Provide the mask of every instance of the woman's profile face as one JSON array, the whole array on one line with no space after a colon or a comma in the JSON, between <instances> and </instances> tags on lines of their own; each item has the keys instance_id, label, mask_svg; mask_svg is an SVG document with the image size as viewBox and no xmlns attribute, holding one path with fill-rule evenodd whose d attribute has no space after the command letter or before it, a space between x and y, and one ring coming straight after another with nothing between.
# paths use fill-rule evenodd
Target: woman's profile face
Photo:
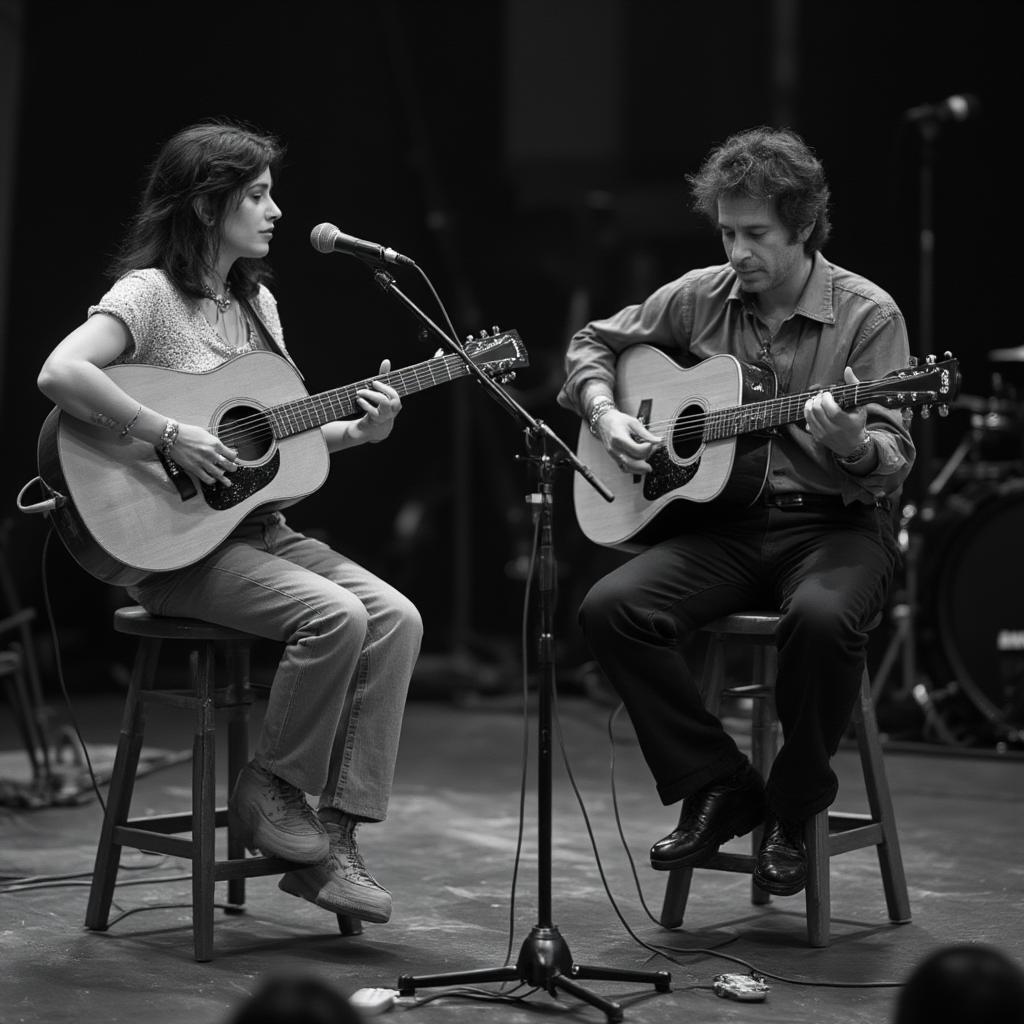
<instances>
[{"instance_id":1,"label":"woman's profile face","mask_svg":"<svg viewBox=\"0 0 1024 1024\"><path fill-rule=\"evenodd\" d=\"M273 182L270 170L266 169L243 189L234 205L225 215L221 223L219 259L228 258L233 261L238 258L262 258L268 254L275 224L283 213L271 196Z\"/></svg>"}]
</instances>

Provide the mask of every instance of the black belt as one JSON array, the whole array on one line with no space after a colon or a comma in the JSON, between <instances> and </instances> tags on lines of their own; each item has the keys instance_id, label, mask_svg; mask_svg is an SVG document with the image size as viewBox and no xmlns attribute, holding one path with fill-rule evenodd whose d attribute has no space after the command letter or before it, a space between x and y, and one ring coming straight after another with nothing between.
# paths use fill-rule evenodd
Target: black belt
<instances>
[{"instance_id":1,"label":"black belt","mask_svg":"<svg viewBox=\"0 0 1024 1024\"><path fill-rule=\"evenodd\" d=\"M860 506L866 508L878 506L887 507L887 499L878 499L872 506L862 502L845 503L841 496L823 494L786 492L776 494L764 493L760 500L760 504L781 509L835 510L854 509Z\"/></svg>"}]
</instances>

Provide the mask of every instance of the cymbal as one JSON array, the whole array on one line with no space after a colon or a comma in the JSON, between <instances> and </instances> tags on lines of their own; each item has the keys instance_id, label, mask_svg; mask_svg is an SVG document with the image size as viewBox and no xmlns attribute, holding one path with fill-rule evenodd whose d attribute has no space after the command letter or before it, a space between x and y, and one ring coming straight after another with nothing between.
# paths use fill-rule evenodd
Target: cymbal
<instances>
[{"instance_id":1,"label":"cymbal","mask_svg":"<svg viewBox=\"0 0 1024 1024\"><path fill-rule=\"evenodd\" d=\"M1006 348L990 350L989 355L989 360L997 362L1024 362L1024 344L1015 348Z\"/></svg>"}]
</instances>

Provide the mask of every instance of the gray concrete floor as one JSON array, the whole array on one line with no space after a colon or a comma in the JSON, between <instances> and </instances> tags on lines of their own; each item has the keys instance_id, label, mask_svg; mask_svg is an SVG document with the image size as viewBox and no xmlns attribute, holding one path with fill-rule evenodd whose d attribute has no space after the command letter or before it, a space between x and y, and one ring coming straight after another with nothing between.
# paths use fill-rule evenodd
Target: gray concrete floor
<instances>
[{"instance_id":1,"label":"gray concrete floor","mask_svg":"<svg viewBox=\"0 0 1024 1024\"><path fill-rule=\"evenodd\" d=\"M82 877L0 895L0 1021L79 1021L217 1024L268 975L314 974L348 992L364 986L395 987L398 976L501 966L537 924L535 718L529 718L524 837L510 940L510 900L517 839L524 722L517 695L461 701L413 700L408 707L390 818L359 833L370 870L394 892L395 913L389 925L366 925L362 936L343 937L333 916L279 891L273 878L249 880L245 915L217 915L214 961L199 965L192 960L188 882L182 862L127 854L113 911L134 911L103 933L85 931L83 920L101 811L97 802L33 810L0 807L0 873L5 879L74 874ZM577 695L558 702L564 745L595 836L596 855L556 744L553 795L552 918L579 964L672 972L672 992L657 994L650 986L596 981L587 987L624 1005L626 1021L884 1022L889 1019L897 983L925 953L951 941L993 942L1024 961L1024 874L1020 854L1024 831L1020 759L898 752L886 757L914 913L911 924L889 925L873 850L837 856L832 863L832 944L815 950L806 945L802 896L774 900L768 907L752 907L746 877L698 871L684 927L668 932L648 917L619 837L611 786L607 706ZM664 882L645 862L648 845L672 827L676 810L659 805L627 721L617 720L614 774L622 827L647 907L657 916ZM440 990L422 987L390 1013L416 1012L416 1021L485 1019L513 1024L549 1015L600 1023L604 1015L570 996L536 991L519 1003L436 997ZM142 776L132 812L183 810L189 799L189 764L185 761ZM106 694L75 699L86 740L100 761L117 738L121 698ZM719 999L708 989L715 974L748 971L748 965L774 976L766 1002L750 1005ZM173 751L188 747L190 724L169 714L150 724L146 749ZM835 760L842 784L837 808L863 810L857 753L844 747ZM0 728L0 777L17 771L24 757L6 726Z\"/></svg>"}]
</instances>

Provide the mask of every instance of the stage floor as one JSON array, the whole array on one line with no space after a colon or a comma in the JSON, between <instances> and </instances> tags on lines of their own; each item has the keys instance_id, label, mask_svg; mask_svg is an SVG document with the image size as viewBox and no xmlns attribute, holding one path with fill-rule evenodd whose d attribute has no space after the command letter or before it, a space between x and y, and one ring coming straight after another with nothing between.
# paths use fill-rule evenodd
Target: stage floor
<instances>
[{"instance_id":1,"label":"stage floor","mask_svg":"<svg viewBox=\"0 0 1024 1024\"><path fill-rule=\"evenodd\" d=\"M389 925L365 925L362 936L341 936L334 916L278 890L274 877L248 880L246 913L232 917L217 911L214 961L199 965L192 960L190 890L181 861L126 854L112 916L137 909L102 933L85 931L83 922L100 817L98 802L30 810L0 806L2 896L0 900L0 1020L10 1022L79 1021L217 1024L268 975L314 974L347 991L369 986L396 987L397 977L501 966L511 948L512 961L537 919L536 718L525 723L518 694L413 701L409 703L389 820L360 830L360 845L370 870L393 891L395 912ZM832 946L815 950L807 946L802 895L752 907L746 876L696 872L685 926L665 931L646 912L619 836L613 799L608 706L577 694L558 701L564 746L596 840L601 869L555 738L553 798L552 918L579 964L672 972L671 992L620 982L587 982L590 989L623 1005L626 1021L885 1022L889 1018L898 983L925 953L955 940L993 943L1024 961L1023 761L961 754L890 752L887 759L914 919L900 927L888 923L875 853L864 849L832 859ZM673 826L676 809L659 805L627 720L615 719L614 780L623 831L649 913L658 915L665 878L647 864L647 847ZM567 1015L572 1020L603 1022L604 1014L570 996L534 991L521 1003L438 996L440 989L422 987L390 1011L393 1016L416 1008L416 1021L487 1020L515 1023ZM181 810L188 804L190 768L186 758L191 724L168 713L153 717L146 750L170 762L138 780L133 813ZM86 743L100 762L117 740L121 699L114 693L75 700ZM753 1007L717 997L709 988L715 974L748 971L747 964L774 977L766 1002ZM864 810L857 752L845 746L835 758L842 785L836 808ZM524 732L528 742L523 854L516 884L514 928L510 939L510 901L517 842ZM0 721L0 776L22 769L25 759L4 716ZM40 878L41 887L10 891L11 880Z\"/></svg>"}]
</instances>

